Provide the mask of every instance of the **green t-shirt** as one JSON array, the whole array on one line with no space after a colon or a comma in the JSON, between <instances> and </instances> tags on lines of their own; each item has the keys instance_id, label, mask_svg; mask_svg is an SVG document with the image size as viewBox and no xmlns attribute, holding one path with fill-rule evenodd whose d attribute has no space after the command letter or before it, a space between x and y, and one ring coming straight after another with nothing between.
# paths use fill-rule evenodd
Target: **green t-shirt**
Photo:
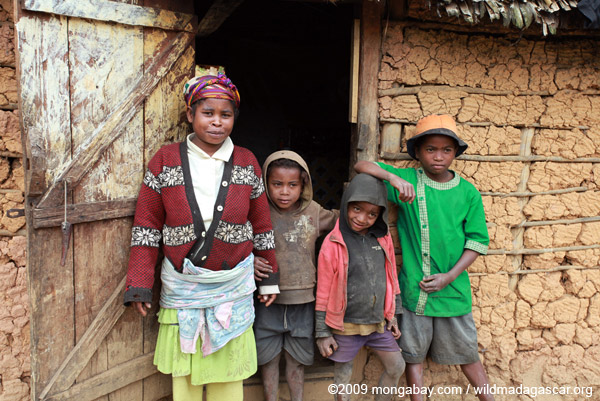
<instances>
[{"instance_id":1,"label":"green t-shirt","mask_svg":"<svg viewBox=\"0 0 600 401\"><path fill-rule=\"evenodd\" d=\"M442 317L461 316L472 311L471 287L467 271L462 272L455 280L442 290L428 294L420 289L418 283L426 276L450 271L462 255L466 248L486 255L489 239L481 196L474 186L454 172L454 179L444 183L439 183L430 179L421 168L400 169L383 163L376 163L382 168L413 184L416 194L415 201L411 204L398 201L398 190L385 181L388 192L388 200L399 206L397 224L402 250L402 268L398 271L403 307L420 315Z\"/></svg>"}]
</instances>

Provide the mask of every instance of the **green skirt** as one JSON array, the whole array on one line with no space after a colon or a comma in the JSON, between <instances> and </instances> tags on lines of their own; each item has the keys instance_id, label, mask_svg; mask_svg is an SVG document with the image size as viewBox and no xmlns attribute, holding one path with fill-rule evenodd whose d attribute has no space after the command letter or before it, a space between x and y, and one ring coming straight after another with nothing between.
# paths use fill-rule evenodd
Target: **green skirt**
<instances>
[{"instance_id":1,"label":"green skirt","mask_svg":"<svg viewBox=\"0 0 600 401\"><path fill-rule=\"evenodd\" d=\"M228 382L243 380L253 375L257 370L256 346L252 326L240 336L230 341L223 348L203 358L202 354L200 337L198 340L195 354L185 354L181 352L177 314L177 309L160 309L158 315L160 325L154 359L154 363L160 372L171 375L175 377L191 375L191 385L202 385L207 383Z\"/></svg>"}]
</instances>

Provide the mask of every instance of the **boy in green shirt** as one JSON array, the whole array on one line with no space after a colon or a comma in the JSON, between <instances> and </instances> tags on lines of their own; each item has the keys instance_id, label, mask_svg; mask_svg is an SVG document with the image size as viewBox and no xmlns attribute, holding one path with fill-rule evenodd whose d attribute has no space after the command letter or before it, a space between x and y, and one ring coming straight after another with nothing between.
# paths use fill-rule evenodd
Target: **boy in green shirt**
<instances>
[{"instance_id":1,"label":"boy in green shirt","mask_svg":"<svg viewBox=\"0 0 600 401\"><path fill-rule=\"evenodd\" d=\"M480 254L486 254L489 240L481 195L474 186L448 168L454 159L465 151L468 145L456 135L456 125L452 117L445 115L431 115L420 120L417 124L415 136L407 141L408 154L420 163L422 167L402 169L385 164L360 161L354 166L357 172L370 174L385 181L388 192L388 200L399 206L397 224L402 250L403 267L398 271L404 312L399 321L402 334L400 345L406 364L406 376L408 386L423 387L423 363L428 353L435 363L450 365L459 365L471 384L484 390L489 381L479 358L476 329L472 316L472 305L470 281L466 270ZM479 400L493 400L492 394L479 394ZM422 394L412 394L411 401L422 401Z\"/></svg>"}]
</instances>

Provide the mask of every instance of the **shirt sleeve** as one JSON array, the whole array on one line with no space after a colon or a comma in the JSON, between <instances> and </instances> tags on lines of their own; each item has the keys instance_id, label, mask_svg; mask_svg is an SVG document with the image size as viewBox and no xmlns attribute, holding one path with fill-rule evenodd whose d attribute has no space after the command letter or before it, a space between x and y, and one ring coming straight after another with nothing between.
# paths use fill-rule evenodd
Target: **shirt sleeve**
<instances>
[{"instance_id":1,"label":"shirt sleeve","mask_svg":"<svg viewBox=\"0 0 600 401\"><path fill-rule=\"evenodd\" d=\"M138 198L132 231L131 244L124 299L126 305L133 301L144 302L152 302L152 289L154 282L155 267L158 258L162 235L161 229L165 220L165 212L161 192L161 183L158 175L162 172L162 154L160 150L151 160L145 174Z\"/></svg>"},{"instance_id":2,"label":"shirt sleeve","mask_svg":"<svg viewBox=\"0 0 600 401\"><path fill-rule=\"evenodd\" d=\"M278 267L275 256L275 240L266 193L261 170L255 158L252 163L255 171L255 177L250 201L250 205L248 218L253 227L254 245L254 254L267 259L273 270L269 277L265 278L258 284L259 288L259 293L262 295L279 293L279 274Z\"/></svg>"},{"instance_id":3,"label":"shirt sleeve","mask_svg":"<svg viewBox=\"0 0 600 401\"><path fill-rule=\"evenodd\" d=\"M409 178L407 172L410 169L397 168L382 162L375 162L376 165L380 167L386 171L391 173L409 182ZM400 206L399 194L397 189L390 184L388 180L383 180L387 190L388 201L393 203Z\"/></svg>"},{"instance_id":4,"label":"shirt sleeve","mask_svg":"<svg viewBox=\"0 0 600 401\"><path fill-rule=\"evenodd\" d=\"M481 195L477 190L473 188L473 192L470 198L470 205L464 222L465 238L466 239L464 248L469 249L484 255L487 253L489 242L489 237Z\"/></svg>"},{"instance_id":5,"label":"shirt sleeve","mask_svg":"<svg viewBox=\"0 0 600 401\"><path fill-rule=\"evenodd\" d=\"M319 225L319 236L329 233L334 227L336 222L339 217L339 210L336 209L332 210L328 210L320 206L319 213L319 219L318 223Z\"/></svg>"}]
</instances>

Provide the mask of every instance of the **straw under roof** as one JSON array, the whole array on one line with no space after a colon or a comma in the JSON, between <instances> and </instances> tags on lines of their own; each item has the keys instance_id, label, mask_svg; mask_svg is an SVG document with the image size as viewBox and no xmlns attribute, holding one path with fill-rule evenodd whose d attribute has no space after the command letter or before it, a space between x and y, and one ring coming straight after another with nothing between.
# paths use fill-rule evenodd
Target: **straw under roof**
<instances>
[{"instance_id":1,"label":"straw under roof","mask_svg":"<svg viewBox=\"0 0 600 401\"><path fill-rule=\"evenodd\" d=\"M579 2L575 0L441 0L435 3L439 16L444 9L449 17L459 17L470 23L478 23L487 15L491 21L501 20L506 27L512 25L520 29L525 29L534 23L541 25L543 35L556 34L560 19L561 11L570 11L577 8Z\"/></svg>"}]
</instances>

